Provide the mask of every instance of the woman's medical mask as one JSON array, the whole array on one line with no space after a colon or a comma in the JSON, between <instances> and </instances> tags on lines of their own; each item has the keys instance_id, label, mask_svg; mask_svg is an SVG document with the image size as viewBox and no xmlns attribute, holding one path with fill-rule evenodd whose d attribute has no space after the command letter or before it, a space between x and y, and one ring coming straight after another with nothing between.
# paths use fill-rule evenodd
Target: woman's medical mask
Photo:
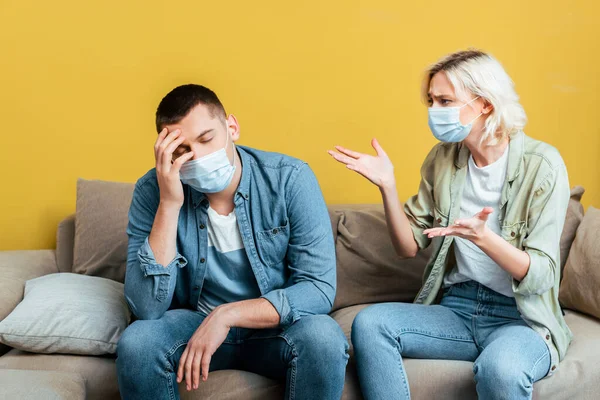
<instances>
[{"instance_id":1,"label":"woman's medical mask","mask_svg":"<svg viewBox=\"0 0 600 400\"><path fill-rule=\"evenodd\" d=\"M195 160L190 160L183 164L180 170L180 178L183 183L189 185L196 190L203 193L216 193L222 191L231 183L236 169L234 163L229 161L226 151L230 135L227 132L227 140L224 148L214 152ZM234 149L234 144L232 140L232 149Z\"/></svg>"},{"instance_id":2,"label":"woman's medical mask","mask_svg":"<svg viewBox=\"0 0 600 400\"><path fill-rule=\"evenodd\" d=\"M428 120L429 126L434 136L440 141L450 143L459 142L465 139L469 134L472 128L472 123L483 114L481 113L467 125L463 125L460 121L460 110L472 102L479 98L479 95L467 103L459 107L430 107L428 110Z\"/></svg>"}]
</instances>

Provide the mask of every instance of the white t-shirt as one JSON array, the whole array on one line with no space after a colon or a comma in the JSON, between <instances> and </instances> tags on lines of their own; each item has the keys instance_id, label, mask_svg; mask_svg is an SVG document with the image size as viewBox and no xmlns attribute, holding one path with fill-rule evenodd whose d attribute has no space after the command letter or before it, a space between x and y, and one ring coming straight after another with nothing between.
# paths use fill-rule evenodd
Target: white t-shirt
<instances>
[{"instance_id":1,"label":"white t-shirt","mask_svg":"<svg viewBox=\"0 0 600 400\"><path fill-rule=\"evenodd\" d=\"M472 156L469 156L467 174L460 209L460 218L469 218L480 212L485 207L491 207L495 210L488 218L487 224L490 229L497 234L501 234L501 221L499 221L499 210L502 190L507 172L508 160L508 146L503 155L495 162L481 168L477 167ZM471 241L457 237L454 237L454 244L457 266L444 278L444 286L447 287L457 283L473 280L505 296L514 297L512 289L512 277Z\"/></svg>"},{"instance_id":2,"label":"white t-shirt","mask_svg":"<svg viewBox=\"0 0 600 400\"><path fill-rule=\"evenodd\" d=\"M225 217L209 207L207 224L208 234L208 242L207 269L202 289L197 306L198 311L206 315L210 314L216 307L222 304L257 298L261 295L259 287L249 262L239 230L235 210Z\"/></svg>"}]
</instances>

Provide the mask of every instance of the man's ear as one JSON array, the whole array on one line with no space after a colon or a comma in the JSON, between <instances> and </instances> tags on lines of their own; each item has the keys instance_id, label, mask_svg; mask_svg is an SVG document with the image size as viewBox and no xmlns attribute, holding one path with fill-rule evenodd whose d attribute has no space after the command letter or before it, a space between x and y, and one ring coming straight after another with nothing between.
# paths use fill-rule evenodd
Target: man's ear
<instances>
[{"instance_id":1,"label":"man's ear","mask_svg":"<svg viewBox=\"0 0 600 400\"><path fill-rule=\"evenodd\" d=\"M239 124L236 117L232 114L231 114L226 118L226 122L229 132L232 136L232 138L234 142L240 139L240 129Z\"/></svg>"}]
</instances>

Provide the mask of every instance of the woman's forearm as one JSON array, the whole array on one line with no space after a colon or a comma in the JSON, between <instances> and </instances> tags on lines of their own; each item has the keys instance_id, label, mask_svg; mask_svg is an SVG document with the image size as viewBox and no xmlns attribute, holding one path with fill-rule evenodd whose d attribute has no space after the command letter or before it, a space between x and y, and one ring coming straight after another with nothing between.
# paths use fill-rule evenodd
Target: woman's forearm
<instances>
[{"instance_id":1,"label":"woman's forearm","mask_svg":"<svg viewBox=\"0 0 600 400\"><path fill-rule=\"evenodd\" d=\"M527 252L518 249L513 246L486 226L483 235L473 242L497 264L511 275L515 280L520 281L526 276L529 269L530 262L530 258Z\"/></svg>"},{"instance_id":2,"label":"woman's forearm","mask_svg":"<svg viewBox=\"0 0 600 400\"><path fill-rule=\"evenodd\" d=\"M385 211L385 215L388 229L392 242L397 254L402 257L409 258L415 257L419 249L417 244L414 238L410 223L404 211L398 198L397 190L395 185L388 185L390 186L380 187Z\"/></svg>"}]
</instances>

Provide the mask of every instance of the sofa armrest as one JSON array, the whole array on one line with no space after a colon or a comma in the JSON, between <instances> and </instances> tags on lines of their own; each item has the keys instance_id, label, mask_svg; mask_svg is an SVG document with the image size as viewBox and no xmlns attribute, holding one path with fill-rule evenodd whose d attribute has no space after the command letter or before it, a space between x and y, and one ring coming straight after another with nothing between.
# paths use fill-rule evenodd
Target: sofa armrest
<instances>
[{"instance_id":1,"label":"sofa armrest","mask_svg":"<svg viewBox=\"0 0 600 400\"><path fill-rule=\"evenodd\" d=\"M23 298L24 294L24 287L27 280L53 273L59 272L56 263L55 250L24 250L20 251L0 251L0 321L10 314Z\"/></svg>"}]
</instances>

